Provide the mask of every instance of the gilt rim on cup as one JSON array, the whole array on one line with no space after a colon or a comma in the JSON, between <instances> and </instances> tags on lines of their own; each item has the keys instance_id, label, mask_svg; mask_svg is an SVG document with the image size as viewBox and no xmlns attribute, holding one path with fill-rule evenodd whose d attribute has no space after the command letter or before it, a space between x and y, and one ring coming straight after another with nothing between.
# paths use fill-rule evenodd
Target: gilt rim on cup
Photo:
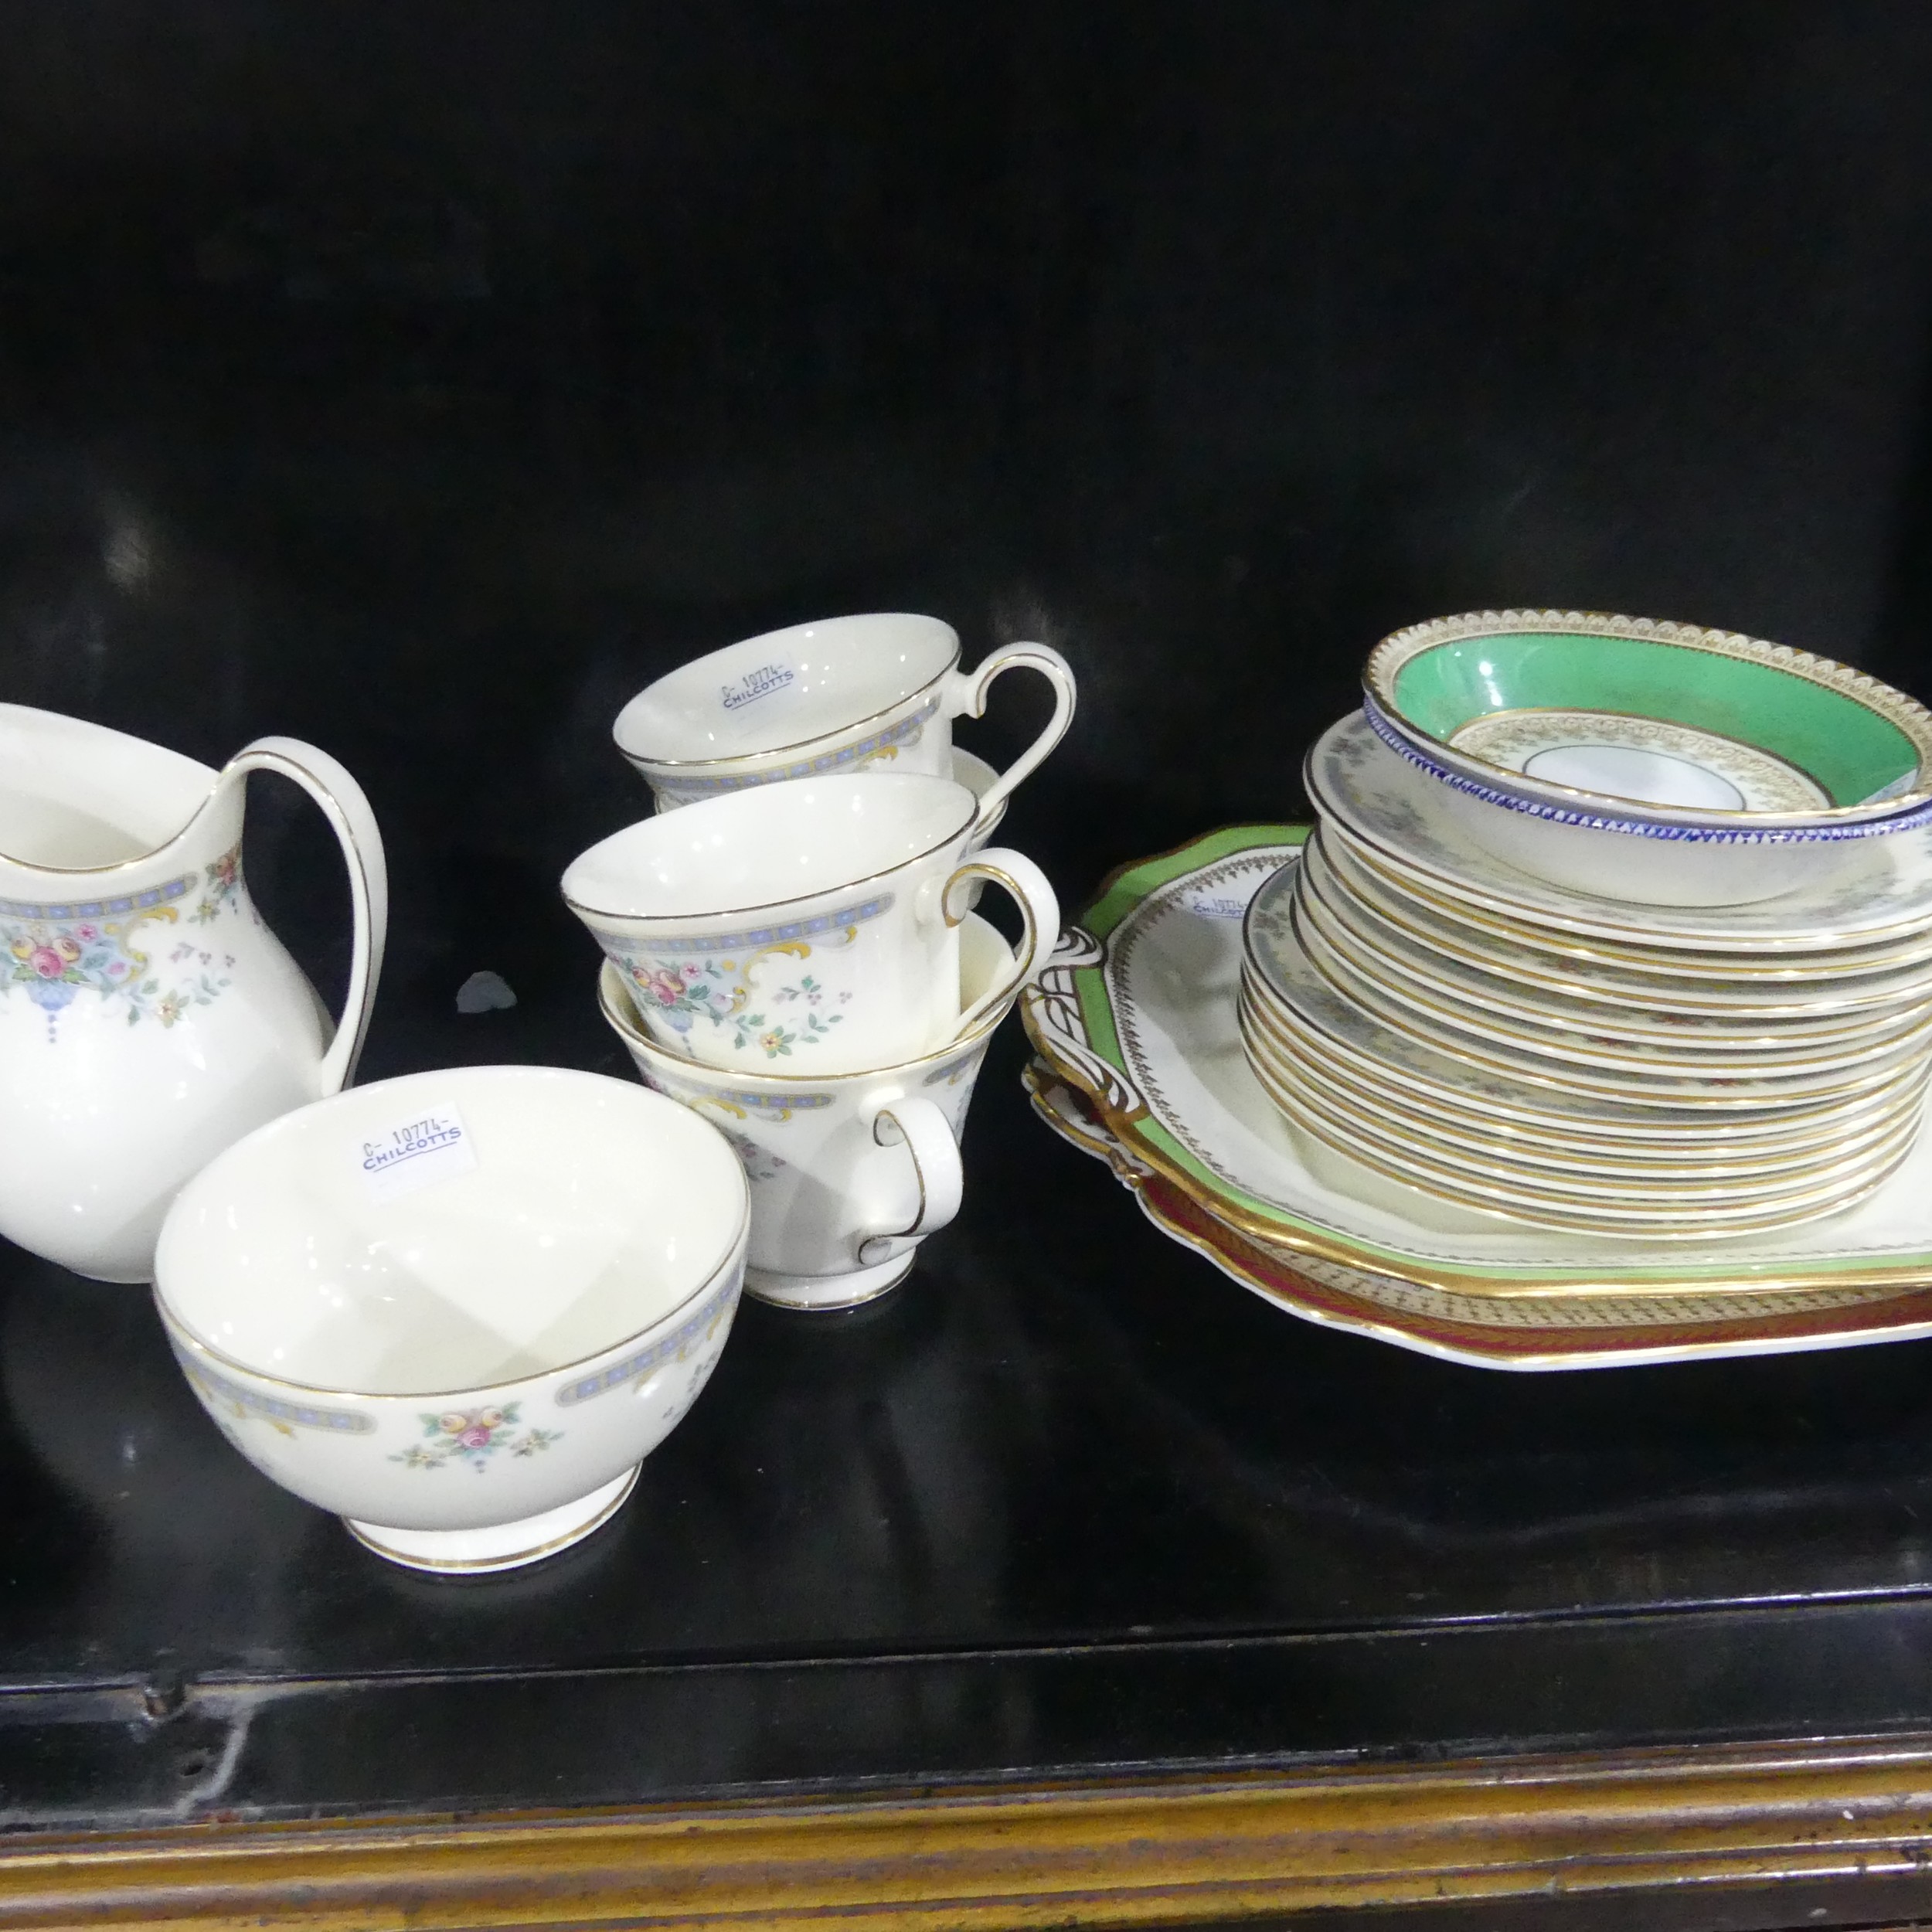
<instances>
[{"instance_id":1,"label":"gilt rim on cup","mask_svg":"<svg viewBox=\"0 0 1932 1932\"><path fill-rule=\"evenodd\" d=\"M923 618L952 632L954 641L951 656L942 669L873 711L787 745L701 759L661 759L628 749L617 733L623 713L612 726L612 740L622 756L641 769L701 774L706 768L756 764L761 760L790 758L832 739L840 739L873 723L928 691L958 667L964 650L957 631L939 619ZM772 636L844 619L808 620L798 625L781 627ZM655 687L688 666L679 666L634 696L624 709ZM922 613L857 613L863 616L921 617ZM755 638L733 642L756 642Z\"/></svg>"},{"instance_id":2,"label":"gilt rim on cup","mask_svg":"<svg viewBox=\"0 0 1932 1932\"><path fill-rule=\"evenodd\" d=\"M645 1032L640 1021L634 1022L624 1012L612 1012L609 988L614 984L626 1005L634 1012L635 1004L625 987L624 975L607 957L600 965L597 985L599 1007L606 1020L627 1043L639 1045L668 1067L727 1084L743 1082L821 1087L832 1083L908 1072L934 1061L940 1061L979 1043L1012 1010L1026 987L1018 984L983 1015L973 1029L922 1054L884 1066L829 1073L786 1074L717 1066L675 1054Z\"/></svg>"},{"instance_id":3,"label":"gilt rim on cup","mask_svg":"<svg viewBox=\"0 0 1932 1932\"><path fill-rule=\"evenodd\" d=\"M930 774L883 774L886 781L894 779L946 786L965 795L970 808L962 821L930 845L870 872L797 892L780 900L741 906L720 906L687 913L651 913L593 906L563 892L564 903L580 916L676 930L772 910L775 908L834 895L888 877L932 856L973 828L978 818L979 801L966 786L953 779ZM791 785L855 782L853 775L808 778L731 794L702 803L729 805L741 797L767 798ZM610 836L614 839L636 828L676 823L704 805L699 804L674 815L641 820ZM871 785L882 781L876 777L855 781Z\"/></svg>"}]
</instances>

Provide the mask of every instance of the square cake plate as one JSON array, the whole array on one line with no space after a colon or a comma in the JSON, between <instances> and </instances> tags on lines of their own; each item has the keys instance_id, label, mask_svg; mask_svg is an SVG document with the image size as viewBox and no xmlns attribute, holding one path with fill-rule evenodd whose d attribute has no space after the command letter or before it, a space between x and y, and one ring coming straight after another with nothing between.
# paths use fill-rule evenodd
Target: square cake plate
<instances>
[{"instance_id":1,"label":"square cake plate","mask_svg":"<svg viewBox=\"0 0 1932 1932\"><path fill-rule=\"evenodd\" d=\"M1064 932L1049 968L1023 1002L1026 1026L1046 1070L1030 1076L1036 1109L1064 1135L1107 1160L1153 1219L1250 1287L1298 1314L1451 1359L1497 1367L1583 1367L1846 1345L1932 1335L1932 1142L1923 1135L1903 1168L1872 1197L1829 1222L1689 1247L1567 1235L1438 1202L1382 1178L1297 1131L1271 1107L1246 1063L1236 1022L1241 922L1253 893L1283 865L1297 862L1305 826L1230 828L1117 872L1082 922Z\"/></svg>"}]
</instances>

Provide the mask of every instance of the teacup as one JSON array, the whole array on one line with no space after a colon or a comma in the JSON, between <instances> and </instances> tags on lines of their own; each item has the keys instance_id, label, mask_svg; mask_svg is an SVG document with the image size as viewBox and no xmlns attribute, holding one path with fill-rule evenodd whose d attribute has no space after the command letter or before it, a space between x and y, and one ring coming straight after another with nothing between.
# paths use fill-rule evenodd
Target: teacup
<instances>
[{"instance_id":1,"label":"teacup","mask_svg":"<svg viewBox=\"0 0 1932 1932\"><path fill-rule=\"evenodd\" d=\"M960 639L950 625L927 616L887 613L822 620L750 638L688 663L650 685L623 709L613 730L618 749L649 783L661 812L766 783L841 774L889 762L892 770L952 777L951 724L955 716L982 715L992 683L1009 669L1029 668L1047 678L1056 697L1052 717L1030 747L983 794L981 816L987 820L1063 737L1073 717L1077 693L1072 669L1058 652L1040 643L1015 643L992 654L971 674L959 670Z\"/></svg>"},{"instance_id":2,"label":"teacup","mask_svg":"<svg viewBox=\"0 0 1932 1932\"><path fill-rule=\"evenodd\" d=\"M656 1045L641 1027L628 982L614 964L605 962L599 979L600 1005L648 1085L689 1107L719 1128L736 1149L751 1183L752 1217L746 1293L794 1309L845 1308L886 1294L910 1271L919 1241L948 1223L960 1206L964 1181L958 1143L977 1075L995 1029L1017 996L1007 990L964 1039L900 1065L821 1078L768 1073L718 1079ZM961 925L961 996L968 1007L1012 978L1012 954L995 928L975 916Z\"/></svg>"},{"instance_id":3,"label":"teacup","mask_svg":"<svg viewBox=\"0 0 1932 1932\"><path fill-rule=\"evenodd\" d=\"M628 979L647 1032L663 1049L716 1067L844 1073L897 1063L961 1039L1042 966L1059 930L1053 889L1030 859L1004 847L968 852L980 821L973 794L947 779L895 774L826 777L741 791L635 824L581 854L563 874L563 897ZM958 930L974 879L998 885L1016 901L1025 926L1018 959L1005 980L960 1010Z\"/></svg>"},{"instance_id":4,"label":"teacup","mask_svg":"<svg viewBox=\"0 0 1932 1932\"><path fill-rule=\"evenodd\" d=\"M452 1573L497 1570L536 1560L586 1536L620 1507L648 1455L682 1417L709 1377L731 1328L750 1231L748 1182L730 1147L702 1118L624 1082L560 1068L475 1066L374 1083L287 1114L233 1145L187 1184L167 1215L157 1250L155 1298L171 1345L202 1406L248 1461L298 1497L342 1516L358 1539L400 1564Z\"/></svg>"}]
</instances>

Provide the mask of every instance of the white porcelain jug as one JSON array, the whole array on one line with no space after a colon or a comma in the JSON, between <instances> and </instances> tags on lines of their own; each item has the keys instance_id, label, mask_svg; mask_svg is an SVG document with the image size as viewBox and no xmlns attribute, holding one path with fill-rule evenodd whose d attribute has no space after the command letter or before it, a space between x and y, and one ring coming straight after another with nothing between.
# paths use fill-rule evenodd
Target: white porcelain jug
<instances>
[{"instance_id":1,"label":"white porcelain jug","mask_svg":"<svg viewBox=\"0 0 1932 1932\"><path fill-rule=\"evenodd\" d=\"M293 738L263 737L216 770L130 736L58 714L0 704L0 1233L37 1253L99 1280L147 1281L163 1216L179 1188L219 1151L271 1117L339 1090L352 1075L374 998L386 928L386 875L380 835L362 788L335 758ZM354 928L353 957L343 1020L334 1030L315 992L254 910L240 867L247 774L276 771L305 788L334 826L348 862Z\"/></svg>"}]
</instances>

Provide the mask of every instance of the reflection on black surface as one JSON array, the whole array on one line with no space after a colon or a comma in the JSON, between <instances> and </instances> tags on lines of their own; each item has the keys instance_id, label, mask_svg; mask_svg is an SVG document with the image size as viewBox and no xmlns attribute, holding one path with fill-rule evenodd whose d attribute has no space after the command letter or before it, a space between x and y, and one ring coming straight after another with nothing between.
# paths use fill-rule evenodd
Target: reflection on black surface
<instances>
[{"instance_id":1,"label":"reflection on black surface","mask_svg":"<svg viewBox=\"0 0 1932 1932\"><path fill-rule=\"evenodd\" d=\"M141 1673L199 1668L211 1631L226 1630L233 1668L286 1670L294 1561L325 1524L317 1513L257 1478L199 1409L166 1346L147 1290L79 1281L50 1264L17 1260L0 1315L0 1382L8 1406L11 1556L5 1636L11 1670L24 1677Z\"/></svg>"},{"instance_id":2,"label":"reflection on black surface","mask_svg":"<svg viewBox=\"0 0 1932 1932\"><path fill-rule=\"evenodd\" d=\"M1269 1631L1920 1588L1932 1572L1932 1406L1912 1346L1570 1377L1517 1377L1454 1368L1294 1322L1151 1233L1100 1168L1041 1135L1012 1080L1020 1043L1005 1040L969 1130L970 1206L898 1294L865 1311L818 1318L746 1304L716 1376L611 1527L555 1562L499 1578L429 1580L387 1566L246 1466L200 1413L173 1366L144 1292L78 1283L42 1264L19 1267L0 1304L0 1359L9 1424L6 1668L13 1682L156 1671L322 1675L443 1666L555 1668L659 1660L767 1658Z\"/></svg>"}]
</instances>

